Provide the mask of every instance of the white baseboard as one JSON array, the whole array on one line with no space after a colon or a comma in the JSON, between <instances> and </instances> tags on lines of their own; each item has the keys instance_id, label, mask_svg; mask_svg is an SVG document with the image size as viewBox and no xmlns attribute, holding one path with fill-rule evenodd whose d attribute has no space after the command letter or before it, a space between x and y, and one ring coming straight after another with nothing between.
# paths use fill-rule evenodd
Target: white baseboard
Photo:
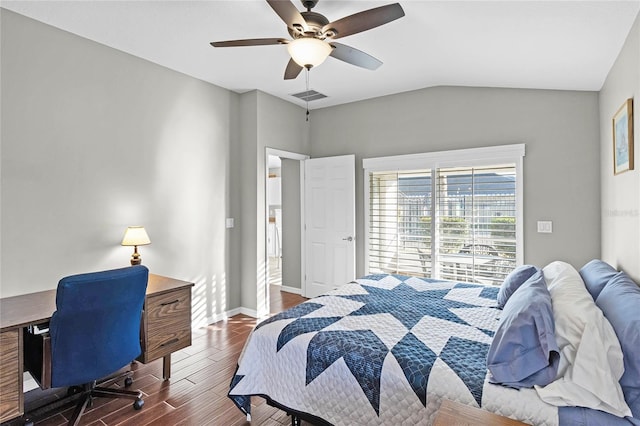
<instances>
[{"instance_id":1,"label":"white baseboard","mask_svg":"<svg viewBox=\"0 0 640 426\"><path fill-rule=\"evenodd\" d=\"M299 288L292 287L283 285L282 287L281 285L281 291L285 291L286 292L300 295L302 294L302 290Z\"/></svg>"},{"instance_id":2,"label":"white baseboard","mask_svg":"<svg viewBox=\"0 0 640 426\"><path fill-rule=\"evenodd\" d=\"M225 313L225 319L242 313L242 308L235 308L230 310Z\"/></svg>"},{"instance_id":3,"label":"white baseboard","mask_svg":"<svg viewBox=\"0 0 640 426\"><path fill-rule=\"evenodd\" d=\"M197 324L193 324L194 327L205 327L212 324L216 323L220 321L226 320L234 316L239 314L243 314L254 318L258 318L257 311L249 309L243 307L239 307L224 312L207 318L202 322Z\"/></svg>"},{"instance_id":4,"label":"white baseboard","mask_svg":"<svg viewBox=\"0 0 640 426\"><path fill-rule=\"evenodd\" d=\"M209 325L220 321L225 320L236 315L241 314L249 316L253 318L261 318L269 315L258 315L258 312L256 310L243 307L238 307L210 317L205 318L206 323L198 324L192 324L196 327L200 327ZM293 287L286 286L282 286L281 290L287 292L300 295L302 294L301 289Z\"/></svg>"},{"instance_id":5,"label":"white baseboard","mask_svg":"<svg viewBox=\"0 0 640 426\"><path fill-rule=\"evenodd\" d=\"M259 318L260 316L257 311L253 309L249 309L244 307L242 307L234 309L234 311L239 311L235 314L242 314L255 318Z\"/></svg>"},{"instance_id":6,"label":"white baseboard","mask_svg":"<svg viewBox=\"0 0 640 426\"><path fill-rule=\"evenodd\" d=\"M209 317L201 321L196 324L193 324L194 327L205 327L209 325L217 323L217 322L226 320L236 315L241 314L249 315L251 317L256 318L256 316L251 314L251 310L243 308L234 308L236 309L231 309L225 312Z\"/></svg>"}]
</instances>

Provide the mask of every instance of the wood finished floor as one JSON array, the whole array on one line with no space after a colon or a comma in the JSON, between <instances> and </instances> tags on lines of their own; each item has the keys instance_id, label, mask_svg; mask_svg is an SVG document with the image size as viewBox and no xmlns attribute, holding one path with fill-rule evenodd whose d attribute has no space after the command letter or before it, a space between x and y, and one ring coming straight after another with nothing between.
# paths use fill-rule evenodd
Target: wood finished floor
<instances>
[{"instance_id":1,"label":"wood finished floor","mask_svg":"<svg viewBox=\"0 0 640 426\"><path fill-rule=\"evenodd\" d=\"M135 411L129 400L119 399L113 400L101 398L95 399L93 406L82 416L80 425L103 426L123 425L130 426L218 425L223 426L278 426L291 424L290 418L283 412L267 405L262 398L252 397L252 423L246 422L246 418L226 396L231 378L235 370L237 361L246 339L257 320L243 315L237 315L225 321L218 322L207 327L193 330L192 345L173 354L171 380L162 381L162 359L145 365L138 363L133 364L134 378L132 389L141 389L145 403L141 411ZM300 303L306 299L298 295L279 291L279 286L270 286L271 313L276 313ZM35 423L39 426L65 426L74 408L54 412L50 417ZM27 406L40 403L44 396L37 390L26 394ZM52 398L51 393L45 397Z\"/></svg>"}]
</instances>

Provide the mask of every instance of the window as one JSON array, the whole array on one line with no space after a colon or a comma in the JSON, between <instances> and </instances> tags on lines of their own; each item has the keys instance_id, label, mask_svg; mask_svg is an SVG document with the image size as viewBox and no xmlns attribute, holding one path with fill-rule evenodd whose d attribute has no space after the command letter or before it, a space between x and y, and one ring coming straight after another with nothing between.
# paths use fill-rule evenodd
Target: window
<instances>
[{"instance_id":1,"label":"window","mask_svg":"<svg viewBox=\"0 0 640 426\"><path fill-rule=\"evenodd\" d=\"M432 192L431 173L428 169L418 172L402 172L398 173L378 172L371 172L369 194L370 201L369 210L369 272L384 272L401 273L409 275L428 275L431 268L431 242Z\"/></svg>"},{"instance_id":2,"label":"window","mask_svg":"<svg viewBox=\"0 0 640 426\"><path fill-rule=\"evenodd\" d=\"M522 261L521 159L524 154L524 145L510 146L382 158L364 160L366 186L366 260L369 273L393 273L499 285L510 270Z\"/></svg>"}]
</instances>

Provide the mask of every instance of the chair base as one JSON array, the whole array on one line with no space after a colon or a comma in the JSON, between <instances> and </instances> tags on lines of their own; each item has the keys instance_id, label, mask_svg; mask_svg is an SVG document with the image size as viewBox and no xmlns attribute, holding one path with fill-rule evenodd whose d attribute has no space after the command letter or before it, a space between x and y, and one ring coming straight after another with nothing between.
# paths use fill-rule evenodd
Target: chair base
<instances>
[{"instance_id":1,"label":"chair base","mask_svg":"<svg viewBox=\"0 0 640 426\"><path fill-rule=\"evenodd\" d=\"M92 405L92 401L94 397L115 398L124 398L134 400L133 404L133 408L137 410L141 409L144 404L141 391L135 391L124 389L115 389L106 387L124 378L126 388L132 384L132 372L129 371L122 374L97 382L86 384L82 386L69 387L67 397L45 405L25 414L22 418L25 425L30 426L52 411L63 407L75 405L75 409L68 423L68 426L74 426L78 425L81 417L85 410Z\"/></svg>"}]
</instances>

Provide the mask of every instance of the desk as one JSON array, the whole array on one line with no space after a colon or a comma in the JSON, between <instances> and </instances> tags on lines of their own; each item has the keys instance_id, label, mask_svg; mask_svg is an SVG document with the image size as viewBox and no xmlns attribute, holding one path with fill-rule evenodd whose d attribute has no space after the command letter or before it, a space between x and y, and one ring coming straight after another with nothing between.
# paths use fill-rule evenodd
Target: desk
<instances>
[{"instance_id":1,"label":"desk","mask_svg":"<svg viewBox=\"0 0 640 426\"><path fill-rule=\"evenodd\" d=\"M153 274L149 274L141 326L141 341L142 353L138 360L144 364L163 357L163 377L167 380L170 376L171 353L191 345L191 287L195 284ZM0 299L0 422L4 422L24 414L23 378L23 327L47 322L56 309L56 289Z\"/></svg>"}]
</instances>

